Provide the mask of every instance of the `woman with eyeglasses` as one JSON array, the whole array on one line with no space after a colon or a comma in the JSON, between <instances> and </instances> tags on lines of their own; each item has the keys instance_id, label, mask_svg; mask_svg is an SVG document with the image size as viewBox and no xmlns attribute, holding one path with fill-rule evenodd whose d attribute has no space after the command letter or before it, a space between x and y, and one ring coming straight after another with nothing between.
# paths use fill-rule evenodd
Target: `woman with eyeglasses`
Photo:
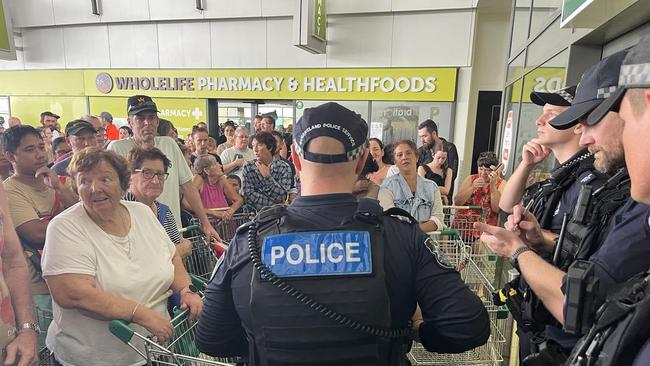
<instances>
[{"instance_id":1,"label":"woman with eyeglasses","mask_svg":"<svg viewBox=\"0 0 650 366\"><path fill-rule=\"evenodd\" d=\"M395 165L399 170L399 174L387 177L383 181L378 196L380 203L384 210L394 207L403 209L411 214L420 224L420 228L425 232L435 231L444 228L443 210L440 190L434 182L417 174L417 148L414 142L409 140L403 140L396 143L393 152Z\"/></svg>"},{"instance_id":2,"label":"woman with eyeglasses","mask_svg":"<svg viewBox=\"0 0 650 366\"><path fill-rule=\"evenodd\" d=\"M193 320L202 310L202 298L195 292L178 251L152 212L153 206L122 200L122 196L129 187L131 175L126 159L111 151L90 147L76 153L69 166L69 171L80 197L80 202L54 217L48 225L42 265L43 274L53 297L53 320L48 329L46 345L61 365L128 366L147 363L140 355L110 333L107 323L112 319L121 319L131 323L136 331L155 336L162 342L170 338L174 329L168 315L165 301L170 290L180 296L181 309L189 308ZM164 162L157 166L143 165L135 171L135 176L151 176L155 180L165 176Z\"/></svg>"},{"instance_id":3,"label":"woman with eyeglasses","mask_svg":"<svg viewBox=\"0 0 650 366\"><path fill-rule=\"evenodd\" d=\"M482 213L477 210L459 210L455 218L454 226L460 228L459 225L471 225L471 222L480 219L485 219L488 224L496 226L499 209L499 201L506 181L500 177L503 170L503 165L499 163L496 154L492 152L483 152L479 154L477 162L478 168L478 172L469 176L464 180L454 198L455 205L460 206L478 206L483 207ZM473 235L475 239L481 234L475 231Z\"/></svg>"},{"instance_id":4,"label":"woman with eyeglasses","mask_svg":"<svg viewBox=\"0 0 650 366\"><path fill-rule=\"evenodd\" d=\"M160 223L164 228L168 236L176 246L182 259L190 255L192 250L192 245L189 240L182 238L175 219L169 207L157 200L163 190L164 182L168 176L167 172L171 162L159 149L151 147L147 148L137 147L130 151L128 157L131 173L131 180L129 188L124 197L125 200L143 203L151 209Z\"/></svg>"}]
</instances>

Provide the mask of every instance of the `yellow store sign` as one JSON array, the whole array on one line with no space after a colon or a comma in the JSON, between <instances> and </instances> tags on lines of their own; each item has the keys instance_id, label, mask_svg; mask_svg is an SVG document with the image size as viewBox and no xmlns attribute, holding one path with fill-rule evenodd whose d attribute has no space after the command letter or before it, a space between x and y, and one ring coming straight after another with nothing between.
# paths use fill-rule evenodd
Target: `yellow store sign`
<instances>
[{"instance_id":1,"label":"yellow store sign","mask_svg":"<svg viewBox=\"0 0 650 366\"><path fill-rule=\"evenodd\" d=\"M206 104L206 100L196 99L170 98L157 98L155 101L160 112L159 117L165 119L170 120L177 129L180 136L184 138L187 134L191 133L192 126L202 121L207 121ZM98 115L102 112L107 111L113 115L114 123L119 126L127 125L127 97L89 97L91 115Z\"/></svg>"},{"instance_id":2,"label":"yellow store sign","mask_svg":"<svg viewBox=\"0 0 650 366\"><path fill-rule=\"evenodd\" d=\"M565 68L546 68L540 67L527 74L524 78L524 89L522 97L522 103L531 103L530 95L533 91L538 92L553 92L559 90L564 86L565 74ZM515 102L518 100L521 89L521 82L513 84L512 101Z\"/></svg>"},{"instance_id":3,"label":"yellow store sign","mask_svg":"<svg viewBox=\"0 0 650 366\"><path fill-rule=\"evenodd\" d=\"M155 97L212 98L227 99L278 99L301 100L389 100L412 101L454 101L455 97L457 70L453 68L393 68L391 69L227 69L205 70L88 70L84 71L85 94L91 96L128 96L136 94L145 94Z\"/></svg>"}]
</instances>

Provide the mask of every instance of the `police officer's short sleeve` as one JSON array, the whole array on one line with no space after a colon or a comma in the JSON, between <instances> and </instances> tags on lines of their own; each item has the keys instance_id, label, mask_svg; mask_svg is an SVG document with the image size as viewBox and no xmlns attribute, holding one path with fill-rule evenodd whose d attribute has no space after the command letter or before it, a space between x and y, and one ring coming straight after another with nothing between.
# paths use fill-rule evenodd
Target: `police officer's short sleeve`
<instances>
[{"instance_id":1,"label":"police officer's short sleeve","mask_svg":"<svg viewBox=\"0 0 650 366\"><path fill-rule=\"evenodd\" d=\"M416 266L415 276L416 286L416 296L424 318L424 322L420 327L420 338L424 346L430 351L449 353L462 352L481 345L487 341L490 333L490 328L488 315L483 303L465 284L445 253L435 241L428 237L418 229L416 234L414 243Z\"/></svg>"}]
</instances>

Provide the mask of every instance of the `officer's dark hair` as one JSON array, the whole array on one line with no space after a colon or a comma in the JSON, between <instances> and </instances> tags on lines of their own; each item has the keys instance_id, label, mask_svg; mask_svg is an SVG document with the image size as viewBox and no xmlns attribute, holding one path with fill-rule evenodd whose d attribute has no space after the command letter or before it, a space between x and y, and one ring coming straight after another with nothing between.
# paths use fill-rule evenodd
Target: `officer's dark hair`
<instances>
[{"instance_id":1,"label":"officer's dark hair","mask_svg":"<svg viewBox=\"0 0 650 366\"><path fill-rule=\"evenodd\" d=\"M392 145L395 150L397 146L402 145L407 145L411 150L412 148L413 152L417 154L417 145L411 140L406 139L398 141ZM394 154L394 150L393 150L393 154Z\"/></svg>"},{"instance_id":2,"label":"officer's dark hair","mask_svg":"<svg viewBox=\"0 0 650 366\"><path fill-rule=\"evenodd\" d=\"M43 138L39 132L34 127L27 125L18 125L13 127L6 129L2 136L2 141L5 151L15 154L15 153L21 142L24 137L28 135L32 135L36 136L43 141Z\"/></svg>"},{"instance_id":3,"label":"officer's dark hair","mask_svg":"<svg viewBox=\"0 0 650 366\"><path fill-rule=\"evenodd\" d=\"M499 163L497 157L497 156L494 152L490 151L486 151L479 154L479 156L477 160L477 165L480 167L485 167L489 168L492 166L497 166Z\"/></svg>"},{"instance_id":4,"label":"officer's dark hair","mask_svg":"<svg viewBox=\"0 0 650 366\"><path fill-rule=\"evenodd\" d=\"M438 132L438 127L436 123L432 120L431 119L427 119L419 124L418 126L418 130L425 128L426 128L428 133L430 134L434 132L435 132L437 136Z\"/></svg>"},{"instance_id":5,"label":"officer's dark hair","mask_svg":"<svg viewBox=\"0 0 650 366\"><path fill-rule=\"evenodd\" d=\"M264 144L271 153L271 155L275 155L275 154L277 150L277 144L275 139L271 133L267 132L259 132L254 135L252 140L256 140L259 144L260 143Z\"/></svg>"}]
</instances>

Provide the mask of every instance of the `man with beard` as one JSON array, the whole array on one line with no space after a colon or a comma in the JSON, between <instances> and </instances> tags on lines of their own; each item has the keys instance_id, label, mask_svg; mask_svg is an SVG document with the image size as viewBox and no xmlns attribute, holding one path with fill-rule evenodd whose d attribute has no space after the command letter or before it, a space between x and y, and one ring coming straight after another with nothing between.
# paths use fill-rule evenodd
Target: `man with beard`
<instances>
[{"instance_id":1,"label":"man with beard","mask_svg":"<svg viewBox=\"0 0 650 366\"><path fill-rule=\"evenodd\" d=\"M453 173L452 177L451 188L448 197L453 198L455 180L457 176L459 162L457 148L453 143L447 141L438 135L438 126L433 120L429 119L419 124L418 129L418 135L423 145L418 150L418 166L422 166L431 162L436 151L443 151L447 152L447 160L445 164L445 168L451 168ZM393 142L385 140L386 143Z\"/></svg>"},{"instance_id":2,"label":"man with beard","mask_svg":"<svg viewBox=\"0 0 650 366\"><path fill-rule=\"evenodd\" d=\"M592 199L578 202L578 207L587 207L587 214L579 215L577 210L567 228L565 237L559 242L545 238L535 216L516 205L504 228L480 224L475 226L486 233L480 238L497 254L512 258L532 290L557 321L570 331L576 332L574 319L567 318L567 304L574 303L573 299L568 302L562 287L566 284L566 272L572 263L578 260L585 260L593 264L594 275L600 280L595 303L602 302L607 291L626 280L636 273L650 266L650 249L647 245L650 234L647 223L650 207L636 202L629 197L629 181L625 167L625 158L621 137L625 123L616 112L609 112L599 120L588 120L586 116L606 98L607 92L618 80L618 71L626 52L620 52L603 60L585 72L579 86L573 106L550 122L557 128L569 128L579 121L583 128L580 144L588 147L595 157L594 165L598 170L614 174L603 186L584 190ZM578 338L562 331L558 325L546 324L546 348L537 354L530 355L523 361L524 365L554 365L563 363ZM542 256L558 253L550 264Z\"/></svg>"},{"instance_id":3,"label":"man with beard","mask_svg":"<svg viewBox=\"0 0 650 366\"><path fill-rule=\"evenodd\" d=\"M181 191L201 223L201 229L206 236L220 241L219 235L210 224L197 189L192 183L192 173L181 150L175 140L167 136L157 136L157 131L159 120L157 106L149 96L141 95L135 95L128 99L127 104L128 122L134 133L134 137L113 141L108 145L108 149L126 157L131 150L137 146L143 147L152 146L161 150L172 163L168 171L169 176L165 179L163 193L159 196L159 201L169 206L177 223L181 223L180 210L180 197Z\"/></svg>"}]
</instances>

